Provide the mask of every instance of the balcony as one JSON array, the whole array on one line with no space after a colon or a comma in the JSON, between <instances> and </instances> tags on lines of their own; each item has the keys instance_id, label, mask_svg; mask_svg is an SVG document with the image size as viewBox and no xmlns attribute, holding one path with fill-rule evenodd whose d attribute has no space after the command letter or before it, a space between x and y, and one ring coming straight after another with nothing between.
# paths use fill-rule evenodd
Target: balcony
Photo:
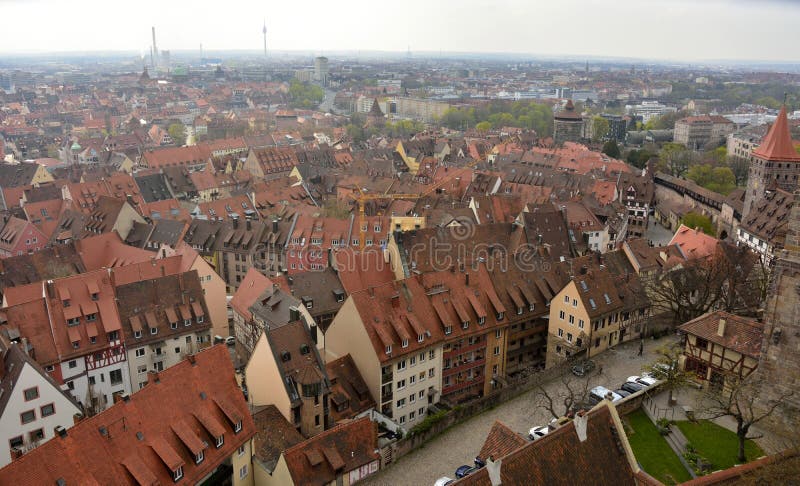
<instances>
[{"instance_id":1,"label":"balcony","mask_svg":"<svg viewBox=\"0 0 800 486\"><path fill-rule=\"evenodd\" d=\"M389 391L390 392L382 392L381 397L381 403L391 402L393 399L393 392Z\"/></svg>"},{"instance_id":2,"label":"balcony","mask_svg":"<svg viewBox=\"0 0 800 486\"><path fill-rule=\"evenodd\" d=\"M453 363L449 368L443 368L443 376L449 376L472 369L477 368L481 368L485 366L485 356L479 356L472 360L468 360L457 363Z\"/></svg>"},{"instance_id":3,"label":"balcony","mask_svg":"<svg viewBox=\"0 0 800 486\"><path fill-rule=\"evenodd\" d=\"M443 391L442 395L446 397L455 393L461 392L468 388L475 387L483 387L484 383L484 376L478 376L471 379L464 379L460 382L456 383L443 387Z\"/></svg>"},{"instance_id":4,"label":"balcony","mask_svg":"<svg viewBox=\"0 0 800 486\"><path fill-rule=\"evenodd\" d=\"M470 345L464 345L462 346L454 345L448 350L443 353L445 357L458 355L459 354L465 354L474 351L485 349L487 344L485 339L483 339L477 343Z\"/></svg>"},{"instance_id":5,"label":"balcony","mask_svg":"<svg viewBox=\"0 0 800 486\"><path fill-rule=\"evenodd\" d=\"M382 374L381 379L381 383L384 384L392 383L393 381L393 374L391 371L388 373Z\"/></svg>"}]
</instances>

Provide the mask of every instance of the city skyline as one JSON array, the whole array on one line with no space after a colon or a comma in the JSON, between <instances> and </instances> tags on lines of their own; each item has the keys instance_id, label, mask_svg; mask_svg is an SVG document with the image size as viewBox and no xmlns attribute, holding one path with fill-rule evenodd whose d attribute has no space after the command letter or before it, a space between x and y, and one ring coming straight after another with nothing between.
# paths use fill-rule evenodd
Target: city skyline
<instances>
[{"instance_id":1,"label":"city skyline","mask_svg":"<svg viewBox=\"0 0 800 486\"><path fill-rule=\"evenodd\" d=\"M785 0L754 2L742 0L708 0L700 2L657 0L644 3L632 1L569 0L544 4L517 0L428 3L413 0L397 11L376 9L374 3L361 0L348 1L346 7L331 9L325 2L309 1L301 12L291 4L273 5L266 12L262 4L245 0L232 0L222 10L209 1L187 5L145 1L126 11L110 11L97 0L86 0L65 5L52 0L0 1L0 9L6 18L32 18L42 11L48 11L47 18L36 20L36 35L31 35L31 23L18 22L5 25L0 34L0 54L29 53L121 51L149 54L151 26L157 29L159 50L184 51L197 50L201 42L207 52L230 50L260 50L263 43L263 21L266 17L268 50L323 53L335 51L440 52L649 59L672 61L709 61L713 60L783 62L800 61L791 47L800 40L800 33L793 28L800 20L800 2Z\"/></svg>"}]
</instances>

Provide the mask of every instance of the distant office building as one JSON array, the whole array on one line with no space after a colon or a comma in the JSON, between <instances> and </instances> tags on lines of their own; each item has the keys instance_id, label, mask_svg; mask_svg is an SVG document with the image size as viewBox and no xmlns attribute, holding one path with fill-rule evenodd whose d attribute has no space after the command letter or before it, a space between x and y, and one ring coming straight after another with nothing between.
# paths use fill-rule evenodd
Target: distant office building
<instances>
[{"instance_id":1,"label":"distant office building","mask_svg":"<svg viewBox=\"0 0 800 486\"><path fill-rule=\"evenodd\" d=\"M605 136L609 138L621 142L625 140L629 119L620 115L604 114L599 115L609 122L609 130Z\"/></svg>"},{"instance_id":2,"label":"distant office building","mask_svg":"<svg viewBox=\"0 0 800 486\"><path fill-rule=\"evenodd\" d=\"M300 69L296 70L294 74L296 79L301 82L307 83L312 81L315 77L314 72L310 69Z\"/></svg>"},{"instance_id":3,"label":"distant office building","mask_svg":"<svg viewBox=\"0 0 800 486\"><path fill-rule=\"evenodd\" d=\"M735 127L734 123L724 117L716 115L712 116L704 115L683 118L675 123L674 138L675 142L680 143L693 150L701 150L709 146L716 144L721 144L729 134L733 132Z\"/></svg>"},{"instance_id":4,"label":"distant office building","mask_svg":"<svg viewBox=\"0 0 800 486\"><path fill-rule=\"evenodd\" d=\"M626 111L628 114L641 116L644 123L647 123L650 119L667 113L676 112L678 108L668 106L656 101L644 101L640 104L636 105L626 105Z\"/></svg>"},{"instance_id":5,"label":"distant office building","mask_svg":"<svg viewBox=\"0 0 800 486\"><path fill-rule=\"evenodd\" d=\"M426 122L432 122L434 119L442 116L450 106L448 103L426 99L398 97L395 101L395 112L399 117L417 119ZM391 106L387 105L386 113L393 113Z\"/></svg>"},{"instance_id":6,"label":"distant office building","mask_svg":"<svg viewBox=\"0 0 800 486\"><path fill-rule=\"evenodd\" d=\"M567 141L577 142L581 140L583 132L583 119L580 113L577 113L572 100L569 100L563 110L557 113L554 117L554 139L556 144L562 144Z\"/></svg>"},{"instance_id":7,"label":"distant office building","mask_svg":"<svg viewBox=\"0 0 800 486\"><path fill-rule=\"evenodd\" d=\"M315 57L314 64L314 80L318 83L324 86L328 85L328 58L323 56Z\"/></svg>"}]
</instances>

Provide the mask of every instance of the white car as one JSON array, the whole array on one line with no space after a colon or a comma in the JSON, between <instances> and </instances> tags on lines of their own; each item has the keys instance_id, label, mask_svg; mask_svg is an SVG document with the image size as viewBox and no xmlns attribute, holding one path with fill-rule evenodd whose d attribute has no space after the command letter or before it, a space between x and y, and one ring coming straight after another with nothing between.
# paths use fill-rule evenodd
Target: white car
<instances>
[{"instance_id":1,"label":"white car","mask_svg":"<svg viewBox=\"0 0 800 486\"><path fill-rule=\"evenodd\" d=\"M550 431L549 426L538 426L530 429L529 434L529 438L534 441L543 437L547 435Z\"/></svg>"},{"instance_id":2,"label":"white car","mask_svg":"<svg viewBox=\"0 0 800 486\"><path fill-rule=\"evenodd\" d=\"M635 382L649 387L656 383L658 380L650 374L646 373L641 376L636 376L636 375L628 377L626 381Z\"/></svg>"},{"instance_id":3,"label":"white car","mask_svg":"<svg viewBox=\"0 0 800 486\"><path fill-rule=\"evenodd\" d=\"M446 486L454 482L455 480L445 476L440 478L435 481L434 486Z\"/></svg>"},{"instance_id":4,"label":"white car","mask_svg":"<svg viewBox=\"0 0 800 486\"><path fill-rule=\"evenodd\" d=\"M590 397L594 398L599 402L607 398L614 402L621 401L623 397L607 388L602 386L595 386L589 393Z\"/></svg>"}]
</instances>

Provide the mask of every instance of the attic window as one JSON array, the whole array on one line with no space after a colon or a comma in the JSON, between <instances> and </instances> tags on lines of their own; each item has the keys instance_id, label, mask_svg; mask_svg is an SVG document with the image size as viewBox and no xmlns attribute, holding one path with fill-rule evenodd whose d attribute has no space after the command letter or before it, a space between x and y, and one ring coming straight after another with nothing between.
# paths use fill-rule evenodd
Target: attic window
<instances>
[{"instance_id":1,"label":"attic window","mask_svg":"<svg viewBox=\"0 0 800 486\"><path fill-rule=\"evenodd\" d=\"M283 362L287 362L290 361L291 357L291 354L287 351L285 351L281 353L281 358Z\"/></svg>"},{"instance_id":2,"label":"attic window","mask_svg":"<svg viewBox=\"0 0 800 486\"><path fill-rule=\"evenodd\" d=\"M424 335L422 334L418 334L417 338L417 342L420 343L422 343L424 340Z\"/></svg>"},{"instance_id":3,"label":"attic window","mask_svg":"<svg viewBox=\"0 0 800 486\"><path fill-rule=\"evenodd\" d=\"M134 331L134 336L136 339L140 339L142 336L142 332L140 331Z\"/></svg>"},{"instance_id":4,"label":"attic window","mask_svg":"<svg viewBox=\"0 0 800 486\"><path fill-rule=\"evenodd\" d=\"M452 326L445 326L445 330L444 331L446 335L448 335L452 333Z\"/></svg>"},{"instance_id":5,"label":"attic window","mask_svg":"<svg viewBox=\"0 0 800 486\"><path fill-rule=\"evenodd\" d=\"M388 355L390 355L392 352L392 347L391 345L387 345L385 349L385 353Z\"/></svg>"},{"instance_id":6,"label":"attic window","mask_svg":"<svg viewBox=\"0 0 800 486\"><path fill-rule=\"evenodd\" d=\"M607 293L604 293L604 297L606 304L611 304L611 299Z\"/></svg>"},{"instance_id":7,"label":"attic window","mask_svg":"<svg viewBox=\"0 0 800 486\"><path fill-rule=\"evenodd\" d=\"M589 301L590 305L592 309L597 309L596 303L595 302L593 298L590 298Z\"/></svg>"},{"instance_id":8,"label":"attic window","mask_svg":"<svg viewBox=\"0 0 800 486\"><path fill-rule=\"evenodd\" d=\"M95 293L97 292L91 294L91 300L95 301L99 300L99 293Z\"/></svg>"},{"instance_id":9,"label":"attic window","mask_svg":"<svg viewBox=\"0 0 800 486\"><path fill-rule=\"evenodd\" d=\"M174 471L173 469L173 478L175 482L179 481L183 476L183 471L182 466L178 466Z\"/></svg>"},{"instance_id":10,"label":"attic window","mask_svg":"<svg viewBox=\"0 0 800 486\"><path fill-rule=\"evenodd\" d=\"M469 321L463 321L462 324L462 328L464 329L468 329L469 325Z\"/></svg>"},{"instance_id":11,"label":"attic window","mask_svg":"<svg viewBox=\"0 0 800 486\"><path fill-rule=\"evenodd\" d=\"M588 287L585 281L581 281L580 283L581 287L584 292L588 291Z\"/></svg>"},{"instance_id":12,"label":"attic window","mask_svg":"<svg viewBox=\"0 0 800 486\"><path fill-rule=\"evenodd\" d=\"M156 327L152 327L154 328L150 328L150 334L152 335L156 335L158 332L158 328Z\"/></svg>"},{"instance_id":13,"label":"attic window","mask_svg":"<svg viewBox=\"0 0 800 486\"><path fill-rule=\"evenodd\" d=\"M496 318L498 321L503 319L504 317L504 312L499 312L496 314Z\"/></svg>"},{"instance_id":14,"label":"attic window","mask_svg":"<svg viewBox=\"0 0 800 486\"><path fill-rule=\"evenodd\" d=\"M234 424L234 432L238 433L239 432L242 430L242 420L240 420Z\"/></svg>"},{"instance_id":15,"label":"attic window","mask_svg":"<svg viewBox=\"0 0 800 486\"><path fill-rule=\"evenodd\" d=\"M520 307L517 307L517 315L521 315L523 313L524 309L522 306L518 306Z\"/></svg>"},{"instance_id":16,"label":"attic window","mask_svg":"<svg viewBox=\"0 0 800 486\"><path fill-rule=\"evenodd\" d=\"M535 304L533 303L532 302L529 306L529 311L533 312L535 308Z\"/></svg>"},{"instance_id":17,"label":"attic window","mask_svg":"<svg viewBox=\"0 0 800 486\"><path fill-rule=\"evenodd\" d=\"M71 304L70 299L64 299L62 302L62 306L66 308L66 307L70 307Z\"/></svg>"},{"instance_id":18,"label":"attic window","mask_svg":"<svg viewBox=\"0 0 800 486\"><path fill-rule=\"evenodd\" d=\"M478 323L479 325L483 325L485 322L485 316L479 316L478 319Z\"/></svg>"},{"instance_id":19,"label":"attic window","mask_svg":"<svg viewBox=\"0 0 800 486\"><path fill-rule=\"evenodd\" d=\"M300 346L300 351L301 355L305 355L309 354L310 350L309 346L305 343Z\"/></svg>"},{"instance_id":20,"label":"attic window","mask_svg":"<svg viewBox=\"0 0 800 486\"><path fill-rule=\"evenodd\" d=\"M404 348L408 347L408 339L403 339L401 344L402 346L402 348Z\"/></svg>"},{"instance_id":21,"label":"attic window","mask_svg":"<svg viewBox=\"0 0 800 486\"><path fill-rule=\"evenodd\" d=\"M217 437L216 438L216 448L221 448L224 443L224 434Z\"/></svg>"}]
</instances>

